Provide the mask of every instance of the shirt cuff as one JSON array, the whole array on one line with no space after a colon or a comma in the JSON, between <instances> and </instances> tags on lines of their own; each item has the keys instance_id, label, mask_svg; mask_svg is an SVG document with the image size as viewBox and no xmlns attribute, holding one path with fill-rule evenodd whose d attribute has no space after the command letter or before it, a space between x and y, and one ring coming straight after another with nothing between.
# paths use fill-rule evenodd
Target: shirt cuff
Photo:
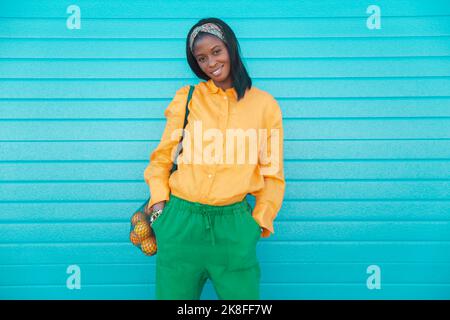
<instances>
[{"instance_id":1,"label":"shirt cuff","mask_svg":"<svg viewBox=\"0 0 450 320\"><path fill-rule=\"evenodd\" d=\"M167 201L169 200L170 190L166 183L158 179L151 179L149 180L149 184L150 192L151 196L147 207L149 208L156 203L160 202L161 201Z\"/></svg>"},{"instance_id":2,"label":"shirt cuff","mask_svg":"<svg viewBox=\"0 0 450 320\"><path fill-rule=\"evenodd\" d=\"M252 215L256 221L260 226L263 229L261 233L261 237L266 238L270 236L275 233L274 231L272 214L269 207L267 205L261 204L260 205L256 205L253 211Z\"/></svg>"}]
</instances>

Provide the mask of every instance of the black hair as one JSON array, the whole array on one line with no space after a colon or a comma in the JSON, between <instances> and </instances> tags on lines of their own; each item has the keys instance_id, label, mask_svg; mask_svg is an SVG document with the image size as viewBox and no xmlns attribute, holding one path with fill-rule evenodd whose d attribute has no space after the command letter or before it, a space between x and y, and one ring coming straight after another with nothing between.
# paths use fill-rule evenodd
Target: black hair
<instances>
[{"instance_id":1,"label":"black hair","mask_svg":"<svg viewBox=\"0 0 450 320\"><path fill-rule=\"evenodd\" d=\"M193 30L198 26L207 23L213 23L217 25L221 28L225 39L224 43L229 52L231 67L230 65L230 70L233 86L235 88L237 95L237 99L240 100L245 94L246 88L250 89L252 85L252 81L247 72L239 53L240 51L240 47L237 39L231 28L223 20L216 18L205 18L200 20L189 30L186 41L186 52L188 63L192 71L200 78L206 80L211 79L202 71L190 49L189 42L190 36ZM205 35L210 33L199 32L194 40L194 44Z\"/></svg>"}]
</instances>

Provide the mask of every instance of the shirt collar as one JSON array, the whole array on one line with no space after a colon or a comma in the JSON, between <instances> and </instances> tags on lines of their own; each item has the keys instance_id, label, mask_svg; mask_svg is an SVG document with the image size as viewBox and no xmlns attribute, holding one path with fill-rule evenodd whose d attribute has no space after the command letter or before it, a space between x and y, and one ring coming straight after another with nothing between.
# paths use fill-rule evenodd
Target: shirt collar
<instances>
[{"instance_id":1,"label":"shirt collar","mask_svg":"<svg viewBox=\"0 0 450 320\"><path fill-rule=\"evenodd\" d=\"M210 92L213 93L217 93L220 91L224 92L228 95L232 94L235 98L237 98L237 94L235 89L234 88L234 87L229 88L224 91L221 88L217 87L212 79L209 79L206 83Z\"/></svg>"}]
</instances>

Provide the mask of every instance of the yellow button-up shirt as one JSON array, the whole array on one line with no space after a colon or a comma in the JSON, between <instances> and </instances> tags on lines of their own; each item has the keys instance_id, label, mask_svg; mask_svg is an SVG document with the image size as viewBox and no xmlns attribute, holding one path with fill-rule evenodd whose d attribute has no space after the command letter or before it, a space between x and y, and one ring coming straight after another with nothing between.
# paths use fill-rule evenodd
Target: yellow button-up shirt
<instances>
[{"instance_id":1,"label":"yellow button-up shirt","mask_svg":"<svg viewBox=\"0 0 450 320\"><path fill-rule=\"evenodd\" d=\"M176 150L184 123L185 108L190 85L184 86L177 91L173 99L165 110L166 124L160 143L151 154L149 164L144 172L144 178L149 187L151 196L148 206L164 200L168 201L170 193L187 200L210 205L227 205L243 200L248 193L255 195L255 205L252 212L252 216L262 229L261 237L265 238L274 233L273 222L281 207L285 191L285 185L283 159L283 131L281 110L276 100L267 92L252 86L241 100L237 102L237 94L234 88L224 90L218 87L211 79L196 84L190 103L188 119L182 144L184 150L177 159L177 170L170 174Z\"/></svg>"}]
</instances>

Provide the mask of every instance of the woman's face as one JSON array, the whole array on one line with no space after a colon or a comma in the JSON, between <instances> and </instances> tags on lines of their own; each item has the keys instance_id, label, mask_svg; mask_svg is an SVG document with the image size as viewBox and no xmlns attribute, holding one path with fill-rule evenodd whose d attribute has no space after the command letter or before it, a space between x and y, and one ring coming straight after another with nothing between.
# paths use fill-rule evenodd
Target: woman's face
<instances>
[{"instance_id":1,"label":"woman's face","mask_svg":"<svg viewBox=\"0 0 450 320\"><path fill-rule=\"evenodd\" d=\"M212 79L217 86L225 90L232 87L232 79L230 69L230 59L228 50L223 41L215 36L207 34L196 41L193 50L193 54L201 70Z\"/></svg>"}]
</instances>

